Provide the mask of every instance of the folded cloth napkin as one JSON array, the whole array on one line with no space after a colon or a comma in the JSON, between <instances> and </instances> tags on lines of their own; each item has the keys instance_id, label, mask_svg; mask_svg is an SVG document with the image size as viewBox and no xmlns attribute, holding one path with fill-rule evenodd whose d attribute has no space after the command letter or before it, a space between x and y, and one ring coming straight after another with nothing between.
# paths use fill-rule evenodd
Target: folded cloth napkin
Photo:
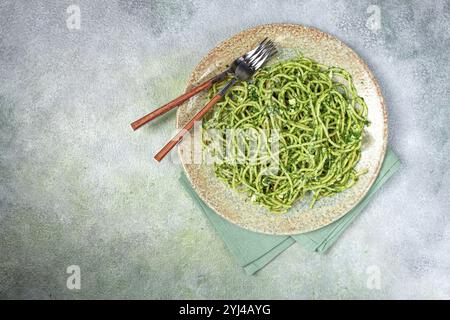
<instances>
[{"instance_id":1,"label":"folded cloth napkin","mask_svg":"<svg viewBox=\"0 0 450 320\"><path fill-rule=\"evenodd\" d=\"M388 148L380 173L367 194L360 203L340 219L322 228L306 233L288 236L282 236L270 235L254 232L244 229L229 222L217 214L202 201L192 188L189 181L182 172L180 179L181 184L215 228L229 249L236 258L247 274L253 274L263 267L294 243L297 242L308 250L323 253L330 248L339 237L350 224L360 213L367 204L373 195L399 168L400 162L396 155Z\"/></svg>"}]
</instances>

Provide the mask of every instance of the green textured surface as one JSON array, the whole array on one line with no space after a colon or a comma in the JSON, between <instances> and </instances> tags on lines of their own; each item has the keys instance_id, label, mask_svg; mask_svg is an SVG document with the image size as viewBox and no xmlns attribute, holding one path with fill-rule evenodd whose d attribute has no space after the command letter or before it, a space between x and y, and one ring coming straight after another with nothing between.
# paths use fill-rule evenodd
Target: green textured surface
<instances>
[{"instance_id":1,"label":"green textured surface","mask_svg":"<svg viewBox=\"0 0 450 320\"><path fill-rule=\"evenodd\" d=\"M178 1L171 5L141 0L88 2L78 1L81 12L81 30L67 30L65 21L68 3L57 1L3 1L0 5L0 231L0 298L7 298L422 298L450 298L449 240L450 226L450 180L447 157L450 153L448 57L450 46L449 2L313 1L291 2ZM342 39L365 59L379 80L387 103L389 116L389 144L402 160L402 171L382 187L359 218L325 256L311 253L296 245L289 248L254 277L247 276L191 200L180 188L178 178L182 169L168 160L156 166L151 157L174 132L174 112L136 132L130 130L129 123L184 90L187 77L197 62L218 42L247 27L274 22L289 22L315 26ZM66 267L77 264L81 270L81 290L69 290L66 286ZM381 29L375 31L366 27L369 5L378 4L381 11ZM374 266L380 273L380 290L369 289L367 282Z\"/></svg>"}]
</instances>

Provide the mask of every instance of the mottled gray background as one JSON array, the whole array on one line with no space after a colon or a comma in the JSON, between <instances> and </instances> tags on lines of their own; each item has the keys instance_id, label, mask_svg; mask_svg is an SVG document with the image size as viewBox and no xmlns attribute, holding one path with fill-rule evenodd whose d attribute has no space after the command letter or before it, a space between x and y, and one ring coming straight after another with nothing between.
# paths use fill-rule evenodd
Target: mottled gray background
<instances>
[{"instance_id":1,"label":"mottled gray background","mask_svg":"<svg viewBox=\"0 0 450 320\"><path fill-rule=\"evenodd\" d=\"M450 176L447 157L450 151L449 100L450 1L230 1L62 1L10 1L0 2L0 297L9 298L450 298ZM207 221L177 183L182 168L167 161L156 166L151 157L174 132L174 112L135 133L128 127L131 121L183 91L189 73L203 55L221 41L245 28L272 22L288 22L314 26L339 37L353 48L365 59L379 79L389 112L390 145L402 159L402 169L379 191L365 211L327 255L312 254L295 244L255 276L246 276ZM81 267L81 290L66 289L66 267L73 264ZM81 11L81 30L68 30L66 7L78 4ZM381 29L376 32L366 27L369 5L378 5L381 11ZM369 290L366 285L370 265L380 269L381 290Z\"/></svg>"}]
</instances>

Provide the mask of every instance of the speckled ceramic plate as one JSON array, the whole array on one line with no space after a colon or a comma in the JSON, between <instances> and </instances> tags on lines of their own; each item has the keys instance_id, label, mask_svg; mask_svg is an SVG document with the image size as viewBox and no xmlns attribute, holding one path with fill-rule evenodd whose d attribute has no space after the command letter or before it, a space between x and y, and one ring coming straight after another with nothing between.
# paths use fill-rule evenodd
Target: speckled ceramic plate
<instances>
[{"instance_id":1,"label":"speckled ceramic plate","mask_svg":"<svg viewBox=\"0 0 450 320\"><path fill-rule=\"evenodd\" d=\"M296 234L311 231L327 225L343 216L357 204L365 195L378 175L385 153L387 142L387 115L380 90L376 80L364 61L349 47L333 36L313 28L290 24L271 24L257 27L243 31L218 45L205 56L191 74L187 88L221 71L237 56L251 49L265 37L268 37L276 42L281 52L281 59L288 58L298 50L306 56L326 65L342 67L352 74L357 91L365 100L368 106L368 115L371 125L366 129L363 142L362 155L357 167L368 168L368 173L362 176L353 187L332 197L324 198L318 201L313 208L309 208L307 201L298 201L285 215L274 215L265 208L248 200L246 196L231 189L223 182L216 178L211 165L203 164L191 164L192 151L187 140L179 145L179 155L187 175L197 193L213 210L226 219L242 227L253 231L271 234ZM207 102L205 94L201 94L179 108L177 114L177 126L181 127Z\"/></svg>"}]
</instances>

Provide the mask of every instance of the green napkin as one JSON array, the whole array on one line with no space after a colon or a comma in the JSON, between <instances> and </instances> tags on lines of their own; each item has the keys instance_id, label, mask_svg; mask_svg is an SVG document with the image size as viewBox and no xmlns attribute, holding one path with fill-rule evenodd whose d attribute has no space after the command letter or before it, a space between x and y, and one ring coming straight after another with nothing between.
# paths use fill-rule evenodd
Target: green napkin
<instances>
[{"instance_id":1,"label":"green napkin","mask_svg":"<svg viewBox=\"0 0 450 320\"><path fill-rule=\"evenodd\" d=\"M311 232L289 236L277 236L264 234L250 231L237 226L229 222L217 214L202 201L192 188L189 181L183 173L180 177L181 184L215 228L231 252L236 258L247 274L253 274L263 267L294 243L297 242L308 250L322 253L329 249L350 224L360 213L367 204L373 195L399 168L400 162L396 155L388 148L382 167L378 176L368 193L361 202L344 216L338 220L322 228Z\"/></svg>"}]
</instances>

